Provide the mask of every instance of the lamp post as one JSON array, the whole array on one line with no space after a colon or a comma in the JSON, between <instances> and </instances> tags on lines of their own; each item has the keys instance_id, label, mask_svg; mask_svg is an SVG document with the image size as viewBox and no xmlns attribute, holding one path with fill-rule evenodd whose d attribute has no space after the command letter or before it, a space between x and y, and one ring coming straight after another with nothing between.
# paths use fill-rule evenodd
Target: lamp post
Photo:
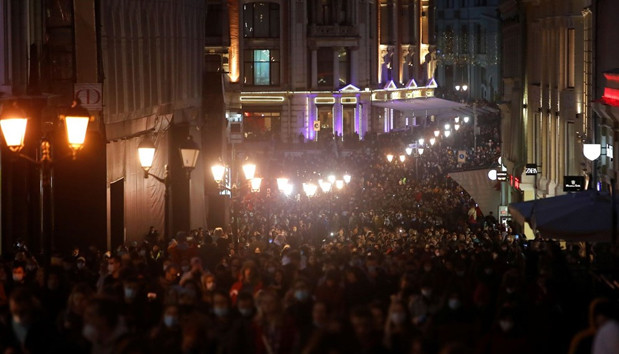
<instances>
[{"instance_id":1,"label":"lamp post","mask_svg":"<svg viewBox=\"0 0 619 354\"><path fill-rule=\"evenodd\" d=\"M164 176L161 177L149 172L153 164L156 147L150 137L145 137L138 146L138 156L140 164L144 172L144 179L151 177L164 185L164 229L165 233L164 238L170 237L173 233L170 217L171 208L170 207L170 185L171 185L169 169L167 163L164 167ZM181 156L183 167L186 171L186 175L189 180L191 171L195 168L200 151L197 145L193 140L191 136L188 136L187 140L178 148Z\"/></svg>"},{"instance_id":2,"label":"lamp post","mask_svg":"<svg viewBox=\"0 0 619 354\"><path fill-rule=\"evenodd\" d=\"M236 186L236 184L229 186L229 175L232 173L231 168L221 163L217 163L210 168L213 175L213 179L218 185L220 192L227 191L229 194L233 202L238 202L237 200L240 196L236 194L242 189ZM247 163L242 166L245 179L245 181L250 181L250 186L251 190L259 191L262 180L261 178L255 178L256 165L252 163ZM239 241L238 228L238 217L237 212L239 208L233 206L232 211L234 221L233 234L237 242Z\"/></svg>"},{"instance_id":3,"label":"lamp post","mask_svg":"<svg viewBox=\"0 0 619 354\"><path fill-rule=\"evenodd\" d=\"M454 87L459 97L461 102L465 100L466 96L466 92L468 91L468 85L463 83L464 84L458 84Z\"/></svg>"},{"instance_id":4,"label":"lamp post","mask_svg":"<svg viewBox=\"0 0 619 354\"><path fill-rule=\"evenodd\" d=\"M40 139L38 156L34 158L21 153L25 143L25 137L28 120L28 115L14 102L4 106L0 118L0 125L7 147L16 155L33 163L39 168L40 192L39 206L40 210L40 239L41 253L49 256L54 246L53 181L53 153L51 143L50 131L44 131ZM76 159L77 152L83 147L88 125L91 118L88 111L79 105L79 101L73 101L69 109L59 116L60 121L64 121L68 144L72 153L72 160Z\"/></svg>"}]
</instances>

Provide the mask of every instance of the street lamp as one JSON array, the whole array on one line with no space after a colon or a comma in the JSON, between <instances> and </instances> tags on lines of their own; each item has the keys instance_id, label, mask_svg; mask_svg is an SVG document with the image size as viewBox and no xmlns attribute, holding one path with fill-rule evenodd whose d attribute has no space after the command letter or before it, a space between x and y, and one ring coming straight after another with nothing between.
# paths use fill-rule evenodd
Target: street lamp
<instances>
[{"instance_id":1,"label":"street lamp","mask_svg":"<svg viewBox=\"0 0 619 354\"><path fill-rule=\"evenodd\" d=\"M320 180L319 183L321 189L323 193L327 193L331 191L332 184L330 182L326 181L324 181Z\"/></svg>"},{"instance_id":2,"label":"street lamp","mask_svg":"<svg viewBox=\"0 0 619 354\"><path fill-rule=\"evenodd\" d=\"M451 132L450 130L445 130L444 133L444 135L446 138L450 136Z\"/></svg>"},{"instance_id":3,"label":"street lamp","mask_svg":"<svg viewBox=\"0 0 619 354\"><path fill-rule=\"evenodd\" d=\"M403 154L401 154L400 156L399 154L399 159L401 163L404 163L406 158L407 157Z\"/></svg>"},{"instance_id":4,"label":"street lamp","mask_svg":"<svg viewBox=\"0 0 619 354\"><path fill-rule=\"evenodd\" d=\"M336 180L335 185L338 190L340 190L344 188L345 184L343 180Z\"/></svg>"},{"instance_id":5,"label":"street lamp","mask_svg":"<svg viewBox=\"0 0 619 354\"><path fill-rule=\"evenodd\" d=\"M458 123L457 123L455 125L454 123L454 128L457 132L460 128L460 124Z\"/></svg>"},{"instance_id":6,"label":"street lamp","mask_svg":"<svg viewBox=\"0 0 619 354\"><path fill-rule=\"evenodd\" d=\"M256 169L256 165L252 163L247 163L242 166L245 177L250 180L254 178Z\"/></svg>"},{"instance_id":7,"label":"street lamp","mask_svg":"<svg viewBox=\"0 0 619 354\"><path fill-rule=\"evenodd\" d=\"M255 177L250 180L250 188L252 192L259 192L260 190L261 185L262 181L262 178L258 177Z\"/></svg>"},{"instance_id":8,"label":"street lamp","mask_svg":"<svg viewBox=\"0 0 619 354\"><path fill-rule=\"evenodd\" d=\"M431 146L433 146L435 144L436 140L435 138L430 138L429 141Z\"/></svg>"},{"instance_id":9,"label":"street lamp","mask_svg":"<svg viewBox=\"0 0 619 354\"><path fill-rule=\"evenodd\" d=\"M286 187L288 184L289 179L284 177L280 177L276 179L277 183L278 190L283 194L286 189Z\"/></svg>"},{"instance_id":10,"label":"street lamp","mask_svg":"<svg viewBox=\"0 0 619 354\"><path fill-rule=\"evenodd\" d=\"M407 146L405 149L406 154L410 156L412 154L413 148L411 146Z\"/></svg>"},{"instance_id":11,"label":"street lamp","mask_svg":"<svg viewBox=\"0 0 619 354\"><path fill-rule=\"evenodd\" d=\"M469 116L465 116L463 119L464 124L465 123L468 123L470 119L470 118Z\"/></svg>"},{"instance_id":12,"label":"street lamp","mask_svg":"<svg viewBox=\"0 0 619 354\"><path fill-rule=\"evenodd\" d=\"M423 145L425 141L424 138L419 138L418 140L418 144L421 145Z\"/></svg>"},{"instance_id":13,"label":"street lamp","mask_svg":"<svg viewBox=\"0 0 619 354\"><path fill-rule=\"evenodd\" d=\"M317 190L318 186L312 183L303 183L303 188L304 192L308 198L310 198L314 196Z\"/></svg>"},{"instance_id":14,"label":"street lamp","mask_svg":"<svg viewBox=\"0 0 619 354\"><path fill-rule=\"evenodd\" d=\"M37 165L40 169L40 213L41 230L40 238L42 254L49 254L54 245L53 224L53 188L52 181L53 173L52 148L46 132L41 138L40 145L40 159L32 158L20 153L25 144L25 137L28 119L27 114L18 106L16 101L10 104L5 104L0 115L0 128L8 148L19 156ZM67 135L67 142L72 152L72 159L75 160L77 152L83 147L88 124L91 118L88 111L79 105L79 101L74 100L69 109L59 116L60 121L64 121Z\"/></svg>"},{"instance_id":15,"label":"street lamp","mask_svg":"<svg viewBox=\"0 0 619 354\"><path fill-rule=\"evenodd\" d=\"M179 149L180 151L183 167L186 171L187 175L187 178L190 178L191 171L195 168L200 151L197 145L190 134L185 141L181 145Z\"/></svg>"},{"instance_id":16,"label":"street lamp","mask_svg":"<svg viewBox=\"0 0 619 354\"><path fill-rule=\"evenodd\" d=\"M164 185L164 221L165 237L171 237L172 233L170 219L170 182L168 165L164 165L164 173L163 177L158 176L150 172L153 164L156 147L154 143L150 137L146 136L138 146L138 156L141 167L144 171L144 179L151 177ZM189 135L186 140L180 145L179 150L183 166L186 171L187 178L190 178L191 171L195 168L200 151L197 145Z\"/></svg>"},{"instance_id":17,"label":"street lamp","mask_svg":"<svg viewBox=\"0 0 619 354\"><path fill-rule=\"evenodd\" d=\"M386 157L388 161L388 162L392 162L394 157L394 155L389 153L389 154L386 155Z\"/></svg>"},{"instance_id":18,"label":"street lamp","mask_svg":"<svg viewBox=\"0 0 619 354\"><path fill-rule=\"evenodd\" d=\"M436 130L432 133L434 133L434 137L439 137L440 133L440 130Z\"/></svg>"},{"instance_id":19,"label":"street lamp","mask_svg":"<svg viewBox=\"0 0 619 354\"><path fill-rule=\"evenodd\" d=\"M349 184L351 181L351 175L347 173L345 175L344 173L343 179L346 184Z\"/></svg>"}]
</instances>

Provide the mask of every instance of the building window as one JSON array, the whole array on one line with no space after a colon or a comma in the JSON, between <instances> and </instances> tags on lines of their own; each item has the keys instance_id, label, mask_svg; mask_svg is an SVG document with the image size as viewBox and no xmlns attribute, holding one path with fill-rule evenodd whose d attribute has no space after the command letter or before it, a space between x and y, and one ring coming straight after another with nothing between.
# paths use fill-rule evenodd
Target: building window
<instances>
[{"instance_id":1,"label":"building window","mask_svg":"<svg viewBox=\"0 0 619 354\"><path fill-rule=\"evenodd\" d=\"M320 0L320 5L318 11L318 16L317 23L323 25L327 25L332 24L332 17L333 7L332 0Z\"/></svg>"},{"instance_id":2,"label":"building window","mask_svg":"<svg viewBox=\"0 0 619 354\"><path fill-rule=\"evenodd\" d=\"M206 14L206 37L216 37L220 38L223 34L225 14L224 10L221 4L208 4Z\"/></svg>"},{"instance_id":3,"label":"building window","mask_svg":"<svg viewBox=\"0 0 619 354\"><path fill-rule=\"evenodd\" d=\"M476 30L476 44L477 54L486 54L486 32L484 28L479 24L475 24Z\"/></svg>"},{"instance_id":4,"label":"building window","mask_svg":"<svg viewBox=\"0 0 619 354\"><path fill-rule=\"evenodd\" d=\"M468 54L468 44L469 38L468 33L468 29L467 25L463 25L461 28L460 39L461 37L460 44L460 53L463 54Z\"/></svg>"},{"instance_id":5,"label":"building window","mask_svg":"<svg viewBox=\"0 0 619 354\"><path fill-rule=\"evenodd\" d=\"M391 44L395 43L395 40L393 32L394 23L393 14L393 3L389 0L382 0L380 6L380 44Z\"/></svg>"},{"instance_id":6,"label":"building window","mask_svg":"<svg viewBox=\"0 0 619 354\"><path fill-rule=\"evenodd\" d=\"M245 50L244 57L244 83L248 85L267 86L279 85L280 81L279 73L280 65L279 50L267 49L259 49L255 50Z\"/></svg>"},{"instance_id":7,"label":"building window","mask_svg":"<svg viewBox=\"0 0 619 354\"><path fill-rule=\"evenodd\" d=\"M567 87L572 88L575 86L575 30L576 29L572 28L567 29L566 46L566 83Z\"/></svg>"},{"instance_id":8,"label":"building window","mask_svg":"<svg viewBox=\"0 0 619 354\"><path fill-rule=\"evenodd\" d=\"M279 5L275 3L263 2L253 3L245 4L243 9L244 23L244 38L278 38L279 36L280 17L279 10Z\"/></svg>"},{"instance_id":9,"label":"building window","mask_svg":"<svg viewBox=\"0 0 619 354\"><path fill-rule=\"evenodd\" d=\"M430 28L429 25L428 12L429 10L427 6L424 6L422 11L421 20L421 41L424 45L429 43L429 32Z\"/></svg>"},{"instance_id":10,"label":"building window","mask_svg":"<svg viewBox=\"0 0 619 354\"><path fill-rule=\"evenodd\" d=\"M333 56L333 48L329 47L322 47L318 49L317 56L318 56L317 69L318 71L317 76L318 82L318 86L323 87L333 87L334 76L333 63L334 65Z\"/></svg>"},{"instance_id":11,"label":"building window","mask_svg":"<svg viewBox=\"0 0 619 354\"><path fill-rule=\"evenodd\" d=\"M245 140L250 141L259 141L270 140L274 137L279 139L281 124L281 116L280 112L274 111L245 111L243 114L243 132Z\"/></svg>"},{"instance_id":12,"label":"building window","mask_svg":"<svg viewBox=\"0 0 619 354\"><path fill-rule=\"evenodd\" d=\"M344 86L350 82L350 58L349 51L345 48L341 48L337 53L339 69L339 86Z\"/></svg>"}]
</instances>

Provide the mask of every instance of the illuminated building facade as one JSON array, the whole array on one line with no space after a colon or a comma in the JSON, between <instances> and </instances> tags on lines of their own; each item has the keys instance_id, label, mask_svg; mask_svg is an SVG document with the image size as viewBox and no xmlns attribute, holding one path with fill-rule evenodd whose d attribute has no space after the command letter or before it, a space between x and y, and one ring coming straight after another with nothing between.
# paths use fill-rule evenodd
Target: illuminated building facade
<instances>
[{"instance_id":1,"label":"illuminated building facade","mask_svg":"<svg viewBox=\"0 0 619 354\"><path fill-rule=\"evenodd\" d=\"M375 101L402 100L433 96L436 82L432 80L435 66L432 0L303 0L239 1L207 1L207 34L206 57L211 69L225 73L224 87L225 115L229 121L242 122L243 142L274 140L280 142L318 141L338 136L348 139L361 139L369 132L383 132L413 124L414 119L391 109L374 106Z\"/></svg>"},{"instance_id":2,"label":"illuminated building facade","mask_svg":"<svg viewBox=\"0 0 619 354\"><path fill-rule=\"evenodd\" d=\"M436 0L437 51L438 65L436 76L437 80L446 91L455 90L456 87L467 87L467 89L459 93L460 98L475 99L481 99L493 102L499 98L500 88L500 20L497 13L499 0Z\"/></svg>"},{"instance_id":3,"label":"illuminated building facade","mask_svg":"<svg viewBox=\"0 0 619 354\"><path fill-rule=\"evenodd\" d=\"M517 1L503 0L500 5L502 24L504 94L501 107L503 117L502 138L502 154L509 173L521 177L524 201L563 194L565 176L583 176L589 188L608 189L616 175L612 153L617 129L617 91L619 77L616 73L619 63L616 42L619 36L613 16L619 9L616 1L562 0ZM583 154L583 144L601 143L601 156L590 162ZM537 165L537 175L526 175L526 164Z\"/></svg>"}]
</instances>

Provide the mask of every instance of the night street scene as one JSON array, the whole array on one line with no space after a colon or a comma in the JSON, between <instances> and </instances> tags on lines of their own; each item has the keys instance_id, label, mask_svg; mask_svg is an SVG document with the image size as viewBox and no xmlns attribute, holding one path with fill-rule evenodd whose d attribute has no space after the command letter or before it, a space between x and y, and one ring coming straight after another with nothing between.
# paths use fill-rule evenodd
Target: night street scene
<instances>
[{"instance_id":1,"label":"night street scene","mask_svg":"<svg viewBox=\"0 0 619 354\"><path fill-rule=\"evenodd\" d=\"M619 198L615 198L619 161L614 161L614 142L619 130L619 0L0 0L0 354L76 353L113 354L374 354L619 354Z\"/></svg>"}]
</instances>

